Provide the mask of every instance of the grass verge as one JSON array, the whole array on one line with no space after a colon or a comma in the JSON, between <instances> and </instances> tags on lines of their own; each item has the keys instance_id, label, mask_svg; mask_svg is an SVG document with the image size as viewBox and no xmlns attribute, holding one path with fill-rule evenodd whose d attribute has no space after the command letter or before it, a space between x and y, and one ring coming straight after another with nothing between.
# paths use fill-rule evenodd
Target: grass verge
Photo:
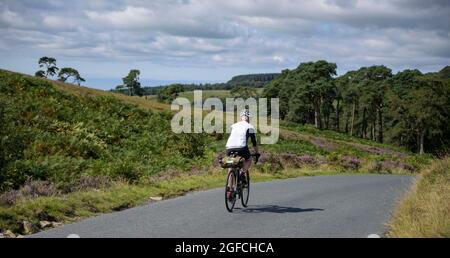
<instances>
[{"instance_id":1,"label":"grass verge","mask_svg":"<svg viewBox=\"0 0 450 258\"><path fill-rule=\"evenodd\" d=\"M401 203L395 213L391 221L387 235L389 237L425 238L432 237L450 237L450 158L446 158L435 163L423 171L414 188Z\"/></svg>"}]
</instances>

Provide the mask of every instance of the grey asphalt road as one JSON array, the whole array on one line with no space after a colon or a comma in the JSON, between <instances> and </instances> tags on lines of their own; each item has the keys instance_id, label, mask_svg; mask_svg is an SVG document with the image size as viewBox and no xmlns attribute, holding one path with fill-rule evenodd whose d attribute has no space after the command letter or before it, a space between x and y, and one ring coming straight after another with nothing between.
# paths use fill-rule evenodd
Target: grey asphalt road
<instances>
[{"instance_id":1,"label":"grey asphalt road","mask_svg":"<svg viewBox=\"0 0 450 258\"><path fill-rule=\"evenodd\" d=\"M388 221L397 202L408 189L414 179L407 176L359 175L355 176L331 176L309 177L252 184L249 207L243 209L238 202L233 213L226 212L223 189L215 189L207 191L191 193L185 196L145 205L119 212L103 215L36 234L30 237L59 237L64 238L73 233L83 238L110 238L123 237L128 238L165 237L170 238L253 237L259 238L282 237L365 237L371 234L382 235L385 230L385 225Z\"/></svg>"}]
</instances>

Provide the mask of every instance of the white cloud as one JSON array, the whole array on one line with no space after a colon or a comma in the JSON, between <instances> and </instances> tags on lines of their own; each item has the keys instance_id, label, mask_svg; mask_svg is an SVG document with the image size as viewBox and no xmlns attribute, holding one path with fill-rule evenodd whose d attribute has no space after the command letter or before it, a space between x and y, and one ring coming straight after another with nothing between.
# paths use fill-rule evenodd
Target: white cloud
<instances>
[{"instance_id":1,"label":"white cloud","mask_svg":"<svg viewBox=\"0 0 450 258\"><path fill-rule=\"evenodd\" d=\"M34 23L25 22L27 21L21 16L17 13L12 11L7 7L2 10L1 9L0 18L0 24L2 23L6 25L7 26L13 26L17 28L30 28L34 26Z\"/></svg>"},{"instance_id":2,"label":"white cloud","mask_svg":"<svg viewBox=\"0 0 450 258\"><path fill-rule=\"evenodd\" d=\"M219 62L219 63L224 61L223 57L219 55L214 55L212 58L213 61L218 62Z\"/></svg>"},{"instance_id":3,"label":"white cloud","mask_svg":"<svg viewBox=\"0 0 450 258\"><path fill-rule=\"evenodd\" d=\"M110 11L84 11L86 17L94 24L100 25L104 27L122 30L130 30L142 32L145 31L156 31L178 36L184 36L206 38L231 38L242 32L243 28L232 22L223 20L218 17L214 16L200 5L195 5L188 7L185 5L179 5L173 6L165 4L153 4L153 6L127 6L123 9Z\"/></svg>"},{"instance_id":4,"label":"white cloud","mask_svg":"<svg viewBox=\"0 0 450 258\"><path fill-rule=\"evenodd\" d=\"M99 22L106 25L110 25L117 28L121 29L140 28L144 28L149 26L154 20L155 14L151 10L141 7L127 6L124 10L104 12L92 11L86 11L85 13L89 19L95 22Z\"/></svg>"},{"instance_id":5,"label":"white cloud","mask_svg":"<svg viewBox=\"0 0 450 258\"><path fill-rule=\"evenodd\" d=\"M78 26L79 20L75 18L60 16L51 15L47 16L44 16L42 21L42 25L46 28L48 29L62 31L72 31L76 30L79 26L79 24Z\"/></svg>"},{"instance_id":6,"label":"white cloud","mask_svg":"<svg viewBox=\"0 0 450 258\"><path fill-rule=\"evenodd\" d=\"M280 56L276 55L274 57L273 55L273 60L278 63L283 63L284 62L284 58Z\"/></svg>"}]
</instances>

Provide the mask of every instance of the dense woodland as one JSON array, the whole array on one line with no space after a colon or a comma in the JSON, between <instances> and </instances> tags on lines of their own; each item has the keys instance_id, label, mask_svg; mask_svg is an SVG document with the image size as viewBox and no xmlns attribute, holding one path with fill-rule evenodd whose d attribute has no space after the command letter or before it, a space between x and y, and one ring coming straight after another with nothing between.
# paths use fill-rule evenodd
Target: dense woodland
<instances>
[{"instance_id":1,"label":"dense woodland","mask_svg":"<svg viewBox=\"0 0 450 258\"><path fill-rule=\"evenodd\" d=\"M227 86L233 88L239 86L244 86L254 88L258 88L263 87L268 83L277 78L281 74L277 73L268 73L266 74L259 74L241 75L233 77L230 81L227 82Z\"/></svg>"},{"instance_id":2,"label":"dense woodland","mask_svg":"<svg viewBox=\"0 0 450 258\"><path fill-rule=\"evenodd\" d=\"M343 75L336 76L336 64L325 61L301 63L295 70L284 70L280 76L265 87L262 97L280 98L280 117L289 122L305 124L313 124L320 129L329 129L355 136L381 142L393 143L421 153L427 152L440 153L445 153L450 145L450 67L446 67L437 73L430 73L424 74L417 70L406 70L393 74L391 69L383 65L367 67L363 67L355 71L350 71Z\"/></svg>"}]
</instances>

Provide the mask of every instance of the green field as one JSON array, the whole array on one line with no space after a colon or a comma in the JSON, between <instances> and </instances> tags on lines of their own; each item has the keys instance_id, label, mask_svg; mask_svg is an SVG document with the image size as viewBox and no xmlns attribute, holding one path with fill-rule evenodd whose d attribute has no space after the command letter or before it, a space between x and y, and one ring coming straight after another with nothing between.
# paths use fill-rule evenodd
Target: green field
<instances>
[{"instance_id":1,"label":"green field","mask_svg":"<svg viewBox=\"0 0 450 258\"><path fill-rule=\"evenodd\" d=\"M218 98L220 99L231 98L233 97L229 90L203 90L202 92L202 96L203 100L207 99L208 98ZM194 95L193 91L185 91L187 92L183 92L179 93L179 97L183 97L189 99L192 103L194 96ZM263 92L263 88L257 88L256 91L259 95Z\"/></svg>"},{"instance_id":2,"label":"green field","mask_svg":"<svg viewBox=\"0 0 450 258\"><path fill-rule=\"evenodd\" d=\"M202 96L203 100L209 98L218 98L220 99L227 98L231 97L230 91L226 90L205 90L203 91L202 92ZM192 102L193 102L194 96L194 92L192 91L186 91L188 92L183 92L179 93L179 97L183 97L188 99Z\"/></svg>"}]
</instances>

